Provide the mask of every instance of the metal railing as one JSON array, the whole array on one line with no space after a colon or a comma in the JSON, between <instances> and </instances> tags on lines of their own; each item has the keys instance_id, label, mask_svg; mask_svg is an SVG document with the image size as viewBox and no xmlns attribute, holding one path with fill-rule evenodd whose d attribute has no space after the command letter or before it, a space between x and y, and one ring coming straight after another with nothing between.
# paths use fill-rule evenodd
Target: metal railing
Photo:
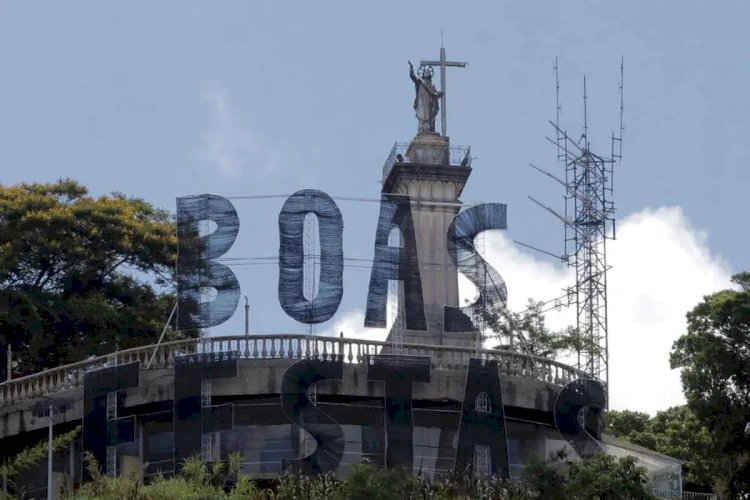
<instances>
[{"instance_id":1,"label":"metal railing","mask_svg":"<svg viewBox=\"0 0 750 500\"><path fill-rule=\"evenodd\" d=\"M658 498L672 500L716 500L716 495L709 493L692 492L684 491L681 492L677 490L660 489L652 488L651 493Z\"/></svg>"},{"instance_id":2,"label":"metal railing","mask_svg":"<svg viewBox=\"0 0 750 500\"><path fill-rule=\"evenodd\" d=\"M140 361L144 371L149 359L154 355L149 369L173 368L175 357L185 354L204 353L236 352L240 359L314 359L331 360L341 355L345 363L366 363L369 356L383 352L389 352L391 345L385 342L337 337L314 337L303 335L287 335L281 334L188 339L163 343L156 347L152 345L125 350L63 366L19 378L0 384L0 407L28 399L65 391L83 386L84 372L110 366ZM429 356L435 369L452 369L467 366L470 358L478 358L497 361L501 373L562 385L586 374L570 366L551 360L503 350L479 350L468 348L414 344L404 344L401 355Z\"/></svg>"},{"instance_id":3,"label":"metal railing","mask_svg":"<svg viewBox=\"0 0 750 500\"><path fill-rule=\"evenodd\" d=\"M682 500L716 500L716 495L711 493L690 492L684 491L682 493Z\"/></svg>"},{"instance_id":4,"label":"metal railing","mask_svg":"<svg viewBox=\"0 0 750 500\"><path fill-rule=\"evenodd\" d=\"M407 153L409 143L401 142L395 142L383 166L383 182L387 179L390 172L396 163L411 163ZM454 145L449 147L449 164L453 166L470 166L472 158L471 155L471 148L468 146ZM401 159L398 158L400 154Z\"/></svg>"},{"instance_id":5,"label":"metal railing","mask_svg":"<svg viewBox=\"0 0 750 500\"><path fill-rule=\"evenodd\" d=\"M408 158L406 156L406 152L408 148L409 144L401 142L395 142L384 164L383 169L383 182L387 179L390 172L395 164L398 160L398 155L402 156L404 162L408 162Z\"/></svg>"},{"instance_id":6,"label":"metal railing","mask_svg":"<svg viewBox=\"0 0 750 500\"><path fill-rule=\"evenodd\" d=\"M470 146L453 145L449 147L449 160L451 165L470 166L471 164L471 151Z\"/></svg>"}]
</instances>

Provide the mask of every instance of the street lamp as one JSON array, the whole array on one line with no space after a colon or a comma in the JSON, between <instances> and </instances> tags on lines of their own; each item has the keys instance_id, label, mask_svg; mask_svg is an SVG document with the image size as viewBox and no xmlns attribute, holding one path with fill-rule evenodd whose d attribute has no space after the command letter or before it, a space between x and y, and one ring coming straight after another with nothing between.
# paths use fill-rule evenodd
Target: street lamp
<instances>
[{"instance_id":1,"label":"street lamp","mask_svg":"<svg viewBox=\"0 0 750 500\"><path fill-rule=\"evenodd\" d=\"M32 414L37 417L48 416L48 452L47 475L47 500L53 500L53 482L52 478L53 470L53 426L55 413L59 414L65 412L72 406L72 402L67 399L50 397L44 397L32 407Z\"/></svg>"}]
</instances>

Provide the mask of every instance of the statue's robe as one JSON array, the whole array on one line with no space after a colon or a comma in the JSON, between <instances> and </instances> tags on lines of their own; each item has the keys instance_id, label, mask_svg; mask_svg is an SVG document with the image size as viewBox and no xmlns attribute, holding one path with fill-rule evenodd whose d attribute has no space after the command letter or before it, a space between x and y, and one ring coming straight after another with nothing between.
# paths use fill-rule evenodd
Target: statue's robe
<instances>
[{"instance_id":1,"label":"statue's robe","mask_svg":"<svg viewBox=\"0 0 750 500\"><path fill-rule=\"evenodd\" d=\"M420 77L415 77L415 81L416 95L414 103L414 107L419 123L419 132L427 131L431 132L435 132L435 119L439 110L439 103L438 92L432 83L427 81Z\"/></svg>"}]
</instances>

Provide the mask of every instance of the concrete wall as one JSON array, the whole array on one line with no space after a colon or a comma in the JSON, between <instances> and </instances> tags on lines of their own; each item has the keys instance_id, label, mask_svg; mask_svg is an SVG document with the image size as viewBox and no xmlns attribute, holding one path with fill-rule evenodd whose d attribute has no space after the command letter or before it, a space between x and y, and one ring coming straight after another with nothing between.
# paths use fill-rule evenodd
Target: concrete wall
<instances>
[{"instance_id":1,"label":"concrete wall","mask_svg":"<svg viewBox=\"0 0 750 500\"><path fill-rule=\"evenodd\" d=\"M274 359L270 360L239 360L239 377L212 380L212 396L257 396L268 395L277 396L280 392L282 378L286 369L297 360ZM560 387L533 379L502 375L500 377L505 405L551 412ZM128 408L156 402L172 401L174 373L172 369L141 370L140 387L126 390L123 407ZM439 401L462 401L466 379L466 369L431 369L431 383L414 383L413 399ZM345 364L343 381L324 380L316 384L319 394L383 397L383 383L376 381L367 381L367 369L365 364ZM0 408L0 439L47 426L47 418L34 416L33 408L50 398L35 398ZM79 388L58 393L53 396L73 401L71 407L56 419L56 423L82 420L83 389Z\"/></svg>"}]
</instances>

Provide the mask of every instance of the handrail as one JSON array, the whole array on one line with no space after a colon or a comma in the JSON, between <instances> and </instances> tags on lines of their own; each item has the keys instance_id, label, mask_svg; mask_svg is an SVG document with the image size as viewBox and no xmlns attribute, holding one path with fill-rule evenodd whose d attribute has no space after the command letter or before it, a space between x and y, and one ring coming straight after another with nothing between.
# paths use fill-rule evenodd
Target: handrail
<instances>
[{"instance_id":1,"label":"handrail","mask_svg":"<svg viewBox=\"0 0 750 500\"><path fill-rule=\"evenodd\" d=\"M651 488L650 491L652 495L660 499L677 500L716 500L716 495L712 493L705 493L674 490L659 488Z\"/></svg>"},{"instance_id":2,"label":"handrail","mask_svg":"<svg viewBox=\"0 0 750 500\"><path fill-rule=\"evenodd\" d=\"M392 346L389 342L337 337L324 337L293 334L276 334L272 335L229 336L200 339L186 339L162 343L155 349L153 345L137 347L81 361L3 382L0 386L0 407L27 399L48 395L82 386L85 372L105 367L140 361L142 369L146 369L147 362L153 355L153 362L150 369L169 368L173 366L175 357L184 354L236 351L240 359L301 359L306 358L331 359L335 356L342 356L346 363L364 363L370 355L389 351ZM401 352L406 355L430 356L434 368L450 369L466 366L471 357L497 361L502 373L563 385L576 378L587 376L584 372L562 363L544 358L503 350L477 350L472 348L404 343Z\"/></svg>"}]
</instances>

